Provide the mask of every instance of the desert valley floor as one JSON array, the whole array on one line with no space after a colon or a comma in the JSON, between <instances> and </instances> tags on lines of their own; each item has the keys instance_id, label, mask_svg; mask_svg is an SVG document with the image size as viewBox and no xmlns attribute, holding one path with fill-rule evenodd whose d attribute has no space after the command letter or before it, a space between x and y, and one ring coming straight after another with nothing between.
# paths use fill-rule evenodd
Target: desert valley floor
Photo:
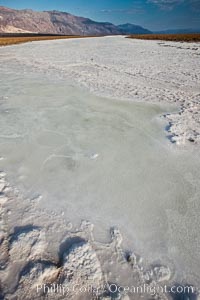
<instances>
[{"instance_id":1,"label":"desert valley floor","mask_svg":"<svg viewBox=\"0 0 200 300\"><path fill-rule=\"evenodd\" d=\"M145 284L151 288L158 287L154 296L163 299L174 298L168 293L160 293L159 286L166 286L193 284L196 288L200 287L200 232L199 228L200 190L200 159L199 155L200 137L200 44L153 41L132 40L120 36L36 42L0 48L0 227L0 299L65 299L61 293L46 293L37 287L46 284L60 284L69 288L68 299L149 299L149 295L120 292L112 294L108 288L99 291L98 297L88 291L75 293L72 288L78 281L80 286L92 285L94 289L108 282L121 286L136 286Z\"/></svg>"}]
</instances>

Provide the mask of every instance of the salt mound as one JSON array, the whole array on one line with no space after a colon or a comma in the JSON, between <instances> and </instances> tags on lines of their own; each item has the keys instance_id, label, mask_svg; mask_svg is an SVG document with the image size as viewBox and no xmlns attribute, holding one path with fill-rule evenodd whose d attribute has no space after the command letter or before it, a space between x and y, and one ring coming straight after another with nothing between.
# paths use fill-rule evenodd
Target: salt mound
<instances>
[{"instance_id":1,"label":"salt mound","mask_svg":"<svg viewBox=\"0 0 200 300\"><path fill-rule=\"evenodd\" d=\"M73 244L71 247L64 255L63 266L65 274L66 274L67 278L73 277L73 280L78 280L76 279L81 278L83 282L88 282L90 281L97 284L101 282L102 276L101 266L96 253L92 248L92 246L87 242L79 242L81 243Z\"/></svg>"}]
</instances>

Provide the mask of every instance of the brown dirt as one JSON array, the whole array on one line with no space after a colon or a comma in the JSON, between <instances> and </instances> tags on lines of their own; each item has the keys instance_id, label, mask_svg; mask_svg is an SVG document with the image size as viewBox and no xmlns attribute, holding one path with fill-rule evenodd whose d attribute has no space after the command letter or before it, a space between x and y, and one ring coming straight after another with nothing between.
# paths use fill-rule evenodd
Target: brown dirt
<instances>
[{"instance_id":1,"label":"brown dirt","mask_svg":"<svg viewBox=\"0 0 200 300\"><path fill-rule=\"evenodd\" d=\"M181 42L200 42L200 33L195 33L197 34L155 34L137 35L132 35L128 36L128 38L137 39L154 40L174 41Z\"/></svg>"},{"instance_id":2,"label":"brown dirt","mask_svg":"<svg viewBox=\"0 0 200 300\"><path fill-rule=\"evenodd\" d=\"M18 44L23 43L35 41L52 40L63 39L80 38L85 38L82 36L40 36L26 37L22 36L24 37L0 37L0 46L5 46L14 44Z\"/></svg>"}]
</instances>

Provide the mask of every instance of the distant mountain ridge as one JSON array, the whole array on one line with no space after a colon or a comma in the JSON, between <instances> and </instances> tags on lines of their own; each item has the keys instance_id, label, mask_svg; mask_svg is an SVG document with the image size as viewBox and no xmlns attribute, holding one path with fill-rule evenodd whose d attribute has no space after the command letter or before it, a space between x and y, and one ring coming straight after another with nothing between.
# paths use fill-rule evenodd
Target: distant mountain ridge
<instances>
[{"instance_id":1,"label":"distant mountain ridge","mask_svg":"<svg viewBox=\"0 0 200 300\"><path fill-rule=\"evenodd\" d=\"M149 30L140 26L128 23L120 25L117 26L122 33L125 34L149 34L153 33Z\"/></svg>"},{"instance_id":2,"label":"distant mountain ridge","mask_svg":"<svg viewBox=\"0 0 200 300\"><path fill-rule=\"evenodd\" d=\"M154 33L159 34L182 34L186 33L184 34L191 33L200 33L200 28L198 29L190 28L187 28L183 29L171 29L159 31L155 31Z\"/></svg>"},{"instance_id":3,"label":"distant mountain ridge","mask_svg":"<svg viewBox=\"0 0 200 300\"><path fill-rule=\"evenodd\" d=\"M72 15L66 12L55 11L34 11L30 9L18 10L0 6L0 33L33 33L71 35L80 35L84 36L91 35L109 35L126 34L151 33L146 29L142 28L141 26L130 24L126 24L118 26L108 22L97 22L87 18Z\"/></svg>"}]
</instances>

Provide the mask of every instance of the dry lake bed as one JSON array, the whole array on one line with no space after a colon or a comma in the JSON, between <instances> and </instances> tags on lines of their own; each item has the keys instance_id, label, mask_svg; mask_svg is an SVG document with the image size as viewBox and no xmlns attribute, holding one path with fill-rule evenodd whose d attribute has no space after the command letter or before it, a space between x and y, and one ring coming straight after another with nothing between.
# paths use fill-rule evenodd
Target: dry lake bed
<instances>
[{"instance_id":1,"label":"dry lake bed","mask_svg":"<svg viewBox=\"0 0 200 300\"><path fill-rule=\"evenodd\" d=\"M0 48L0 210L1 214L0 233L0 298L4 299L65 299L61 292L49 293L41 288L45 285L57 284L69 288L68 297L74 299L96 299L89 290L75 293L73 288L78 280L81 286L92 285L93 289L100 287L97 299L149 299L149 294L120 291L112 293L106 285L106 291L102 288L106 282L128 287L146 284L150 288L157 287L155 295L163 299L174 298L173 294L160 292L159 287L192 284L198 289L200 285L200 232L199 228L200 164L199 150L200 144L200 59L200 44L135 40L130 40L123 37L103 37L99 38L37 42Z\"/></svg>"}]
</instances>

